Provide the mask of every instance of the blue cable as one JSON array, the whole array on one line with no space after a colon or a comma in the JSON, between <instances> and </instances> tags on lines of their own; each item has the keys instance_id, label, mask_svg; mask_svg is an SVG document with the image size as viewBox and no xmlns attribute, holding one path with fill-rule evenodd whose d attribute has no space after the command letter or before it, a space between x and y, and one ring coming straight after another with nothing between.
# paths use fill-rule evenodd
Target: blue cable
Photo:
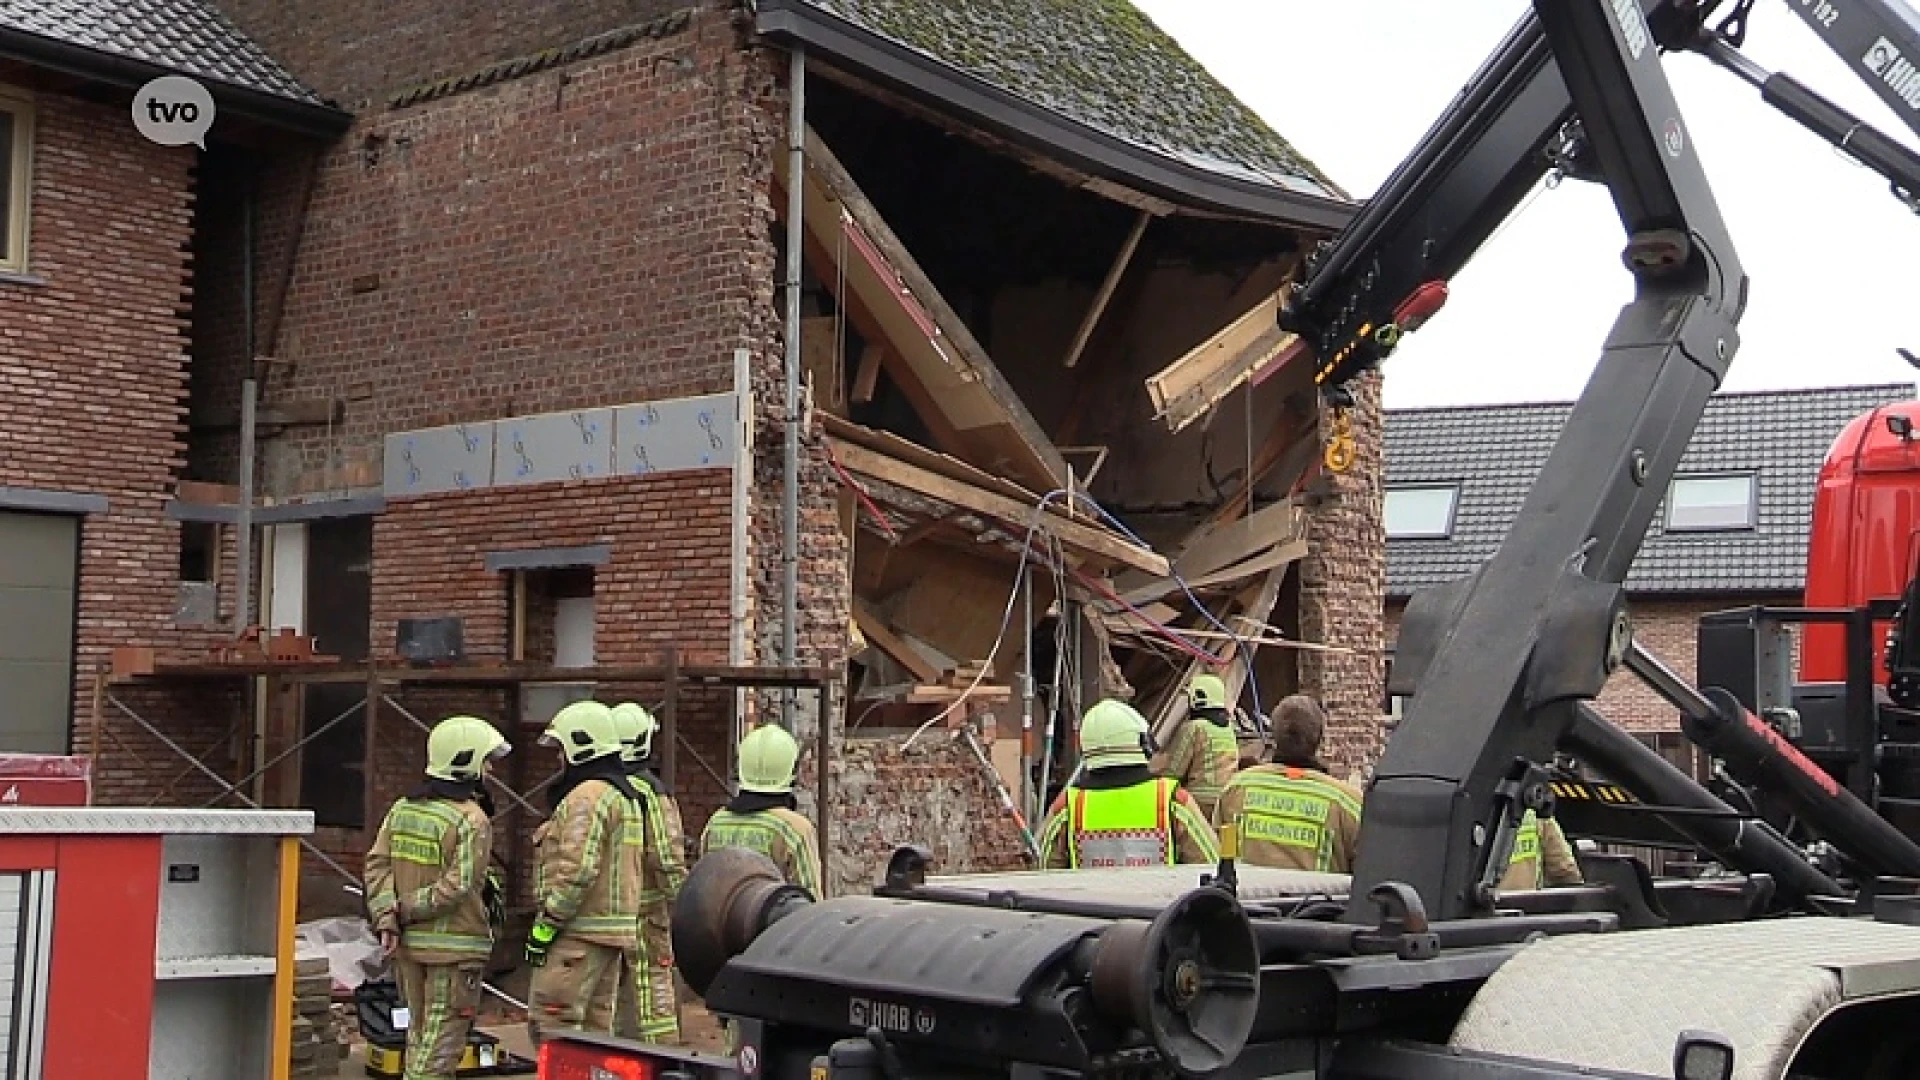
<instances>
[{"instance_id":1,"label":"blue cable","mask_svg":"<svg viewBox=\"0 0 1920 1080\"><path fill-rule=\"evenodd\" d=\"M1256 729L1264 734L1267 728L1253 660L1254 653L1238 633L1218 620L1191 590L1181 575L1170 566L1169 574L1189 601L1212 624L1227 635L1240 649L1247 672L1248 687L1253 699ZM1075 495L1120 532L1139 546L1152 550L1150 545L1109 512L1084 491L1074 491Z\"/></svg>"}]
</instances>

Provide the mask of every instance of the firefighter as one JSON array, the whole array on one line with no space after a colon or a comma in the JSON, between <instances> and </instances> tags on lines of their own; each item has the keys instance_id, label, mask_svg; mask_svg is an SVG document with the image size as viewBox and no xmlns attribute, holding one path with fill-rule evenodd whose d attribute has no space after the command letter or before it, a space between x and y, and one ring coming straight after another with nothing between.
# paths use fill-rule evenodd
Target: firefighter
<instances>
[{"instance_id":1,"label":"firefighter","mask_svg":"<svg viewBox=\"0 0 1920 1080\"><path fill-rule=\"evenodd\" d=\"M1226 785L1233 777L1239 767L1239 746L1227 705L1225 685L1217 675L1201 674L1188 686L1189 718L1181 723L1167 751L1155 758L1153 774L1174 779L1191 796L1204 815L1211 816Z\"/></svg>"},{"instance_id":2,"label":"firefighter","mask_svg":"<svg viewBox=\"0 0 1920 1080\"><path fill-rule=\"evenodd\" d=\"M640 898L646 874L642 797L627 777L612 711L599 702L581 701L562 707L544 731L541 743L560 747L565 769L552 786L553 814L534 834L536 915L526 948L526 961L534 968L528 1004L528 1030L536 1048L554 1029L579 1028L611 1034L621 966L637 945Z\"/></svg>"},{"instance_id":3,"label":"firefighter","mask_svg":"<svg viewBox=\"0 0 1920 1080\"><path fill-rule=\"evenodd\" d=\"M1063 790L1050 809L1040 841L1040 865L1044 870L1102 866L1138 867L1219 861L1217 837L1191 796L1171 778L1154 776L1149 768L1150 736L1147 721L1129 704L1106 698L1085 712L1078 731L1084 774Z\"/></svg>"},{"instance_id":4,"label":"firefighter","mask_svg":"<svg viewBox=\"0 0 1920 1080\"><path fill-rule=\"evenodd\" d=\"M1497 886L1502 891L1528 891L1550 886L1583 884L1583 875L1569 843L1557 821L1549 817L1543 822L1529 809L1523 816L1514 841L1513 852L1506 872Z\"/></svg>"},{"instance_id":5,"label":"firefighter","mask_svg":"<svg viewBox=\"0 0 1920 1080\"><path fill-rule=\"evenodd\" d=\"M1329 774L1317 758L1326 726L1324 712L1313 698L1295 693L1278 702L1271 717L1272 761L1240 771L1228 784L1212 819L1216 827L1237 820L1240 830L1240 860L1251 865L1350 874L1356 851L1363 799L1361 791Z\"/></svg>"},{"instance_id":6,"label":"firefighter","mask_svg":"<svg viewBox=\"0 0 1920 1080\"><path fill-rule=\"evenodd\" d=\"M459 715L445 718L428 733L426 782L391 806L365 859L364 897L383 950L393 962L409 1014L403 1062L405 1080L452 1080L464 1055L502 907L498 879L491 872L491 804L484 787L486 771L511 748L495 727L478 717Z\"/></svg>"},{"instance_id":7,"label":"firefighter","mask_svg":"<svg viewBox=\"0 0 1920 1080\"><path fill-rule=\"evenodd\" d=\"M609 1006L615 1017L615 1034L652 1043L678 1043L680 1035L671 943L671 910L687 874L684 856L684 834L677 802L652 765L653 741L659 727L656 719L638 703L624 702L612 708L625 769L642 799L644 814L629 824L642 829L646 876L641 889L636 948L625 956L617 986L618 999Z\"/></svg>"},{"instance_id":8,"label":"firefighter","mask_svg":"<svg viewBox=\"0 0 1920 1080\"><path fill-rule=\"evenodd\" d=\"M780 870L788 883L804 889L816 899L821 897L817 834L813 823L799 813L793 790L799 754L798 744L790 733L776 724L762 724L750 731L738 746L739 790L726 806L710 818L701 836L700 852L702 857L716 848L733 846L750 848L768 856Z\"/></svg>"}]
</instances>

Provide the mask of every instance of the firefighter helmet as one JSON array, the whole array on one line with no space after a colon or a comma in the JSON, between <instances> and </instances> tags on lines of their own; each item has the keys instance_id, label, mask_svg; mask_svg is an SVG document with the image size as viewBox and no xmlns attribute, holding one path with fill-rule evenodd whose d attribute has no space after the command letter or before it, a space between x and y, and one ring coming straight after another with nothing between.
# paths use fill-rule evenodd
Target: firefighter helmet
<instances>
[{"instance_id":1,"label":"firefighter helmet","mask_svg":"<svg viewBox=\"0 0 1920 1080\"><path fill-rule=\"evenodd\" d=\"M1118 766L1147 764L1150 741L1149 725L1143 716L1129 704L1113 699L1105 699L1092 706L1083 716L1079 731L1080 750L1087 768L1098 769Z\"/></svg>"},{"instance_id":2,"label":"firefighter helmet","mask_svg":"<svg viewBox=\"0 0 1920 1080\"><path fill-rule=\"evenodd\" d=\"M510 750L510 744L491 724L480 718L468 715L457 715L442 719L428 734L426 775L439 779L457 782L470 781L480 777L483 764L504 757Z\"/></svg>"},{"instance_id":3,"label":"firefighter helmet","mask_svg":"<svg viewBox=\"0 0 1920 1080\"><path fill-rule=\"evenodd\" d=\"M1194 678L1188 687L1189 709L1196 711L1207 709L1226 709L1226 689L1224 683L1218 676L1210 674L1201 674Z\"/></svg>"},{"instance_id":4,"label":"firefighter helmet","mask_svg":"<svg viewBox=\"0 0 1920 1080\"><path fill-rule=\"evenodd\" d=\"M620 752L622 748L612 710L602 703L590 700L582 700L567 705L557 712L543 733L542 744L560 746L569 764L578 765Z\"/></svg>"},{"instance_id":5,"label":"firefighter helmet","mask_svg":"<svg viewBox=\"0 0 1920 1080\"><path fill-rule=\"evenodd\" d=\"M763 724L753 729L741 742L738 752L741 791L765 794L784 794L792 791L799 752L798 744L791 734L776 724Z\"/></svg>"},{"instance_id":6,"label":"firefighter helmet","mask_svg":"<svg viewBox=\"0 0 1920 1080\"><path fill-rule=\"evenodd\" d=\"M618 735L623 747L622 754L624 760L631 761L643 760L651 755L653 739L659 727L658 722L647 709L635 702L622 702L611 709Z\"/></svg>"}]
</instances>

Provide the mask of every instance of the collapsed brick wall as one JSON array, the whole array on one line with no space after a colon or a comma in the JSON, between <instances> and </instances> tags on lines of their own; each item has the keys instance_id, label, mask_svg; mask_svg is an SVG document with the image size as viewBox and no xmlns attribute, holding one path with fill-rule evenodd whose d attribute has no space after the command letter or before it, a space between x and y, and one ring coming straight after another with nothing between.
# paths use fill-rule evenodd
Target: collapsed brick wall
<instances>
[{"instance_id":1,"label":"collapsed brick wall","mask_svg":"<svg viewBox=\"0 0 1920 1080\"><path fill-rule=\"evenodd\" d=\"M44 93L37 95L28 279L0 282L0 453L9 486L105 496L109 509L82 519L73 710L75 752L96 752L96 801L141 806L157 799L193 806L219 792L219 787L105 700L97 733L93 722L93 677L117 646L137 644L191 648L206 645L207 634L174 628L181 528L163 513L184 454L183 404L186 390L190 256L195 199L194 148L164 148L143 140L128 122L124 107ZM114 688L113 696L232 778L235 753L245 749L228 736L232 688L204 685Z\"/></svg>"},{"instance_id":2,"label":"collapsed brick wall","mask_svg":"<svg viewBox=\"0 0 1920 1080\"><path fill-rule=\"evenodd\" d=\"M1343 653L1301 652L1297 660L1301 690L1319 699L1329 716L1322 757L1336 774L1356 779L1368 774L1383 744L1385 539L1382 512L1382 471L1383 453L1380 374L1374 372L1355 382L1351 426L1356 456L1344 473L1324 472L1330 486L1327 499L1309 512L1308 555L1299 565L1299 621L1302 640L1350 650ZM1323 409L1319 425L1323 444L1331 436L1332 414Z\"/></svg>"},{"instance_id":3,"label":"collapsed brick wall","mask_svg":"<svg viewBox=\"0 0 1920 1080\"><path fill-rule=\"evenodd\" d=\"M922 844L933 852L933 874L1024 869L1030 865L1016 821L1002 809L991 778L964 743L945 730L930 730L907 749L905 735L845 740L837 748L836 768L832 769L830 802L836 809L829 826L827 887L832 895L866 894L883 878L886 863L898 845ZM812 815L816 772L811 748L802 757L802 812Z\"/></svg>"}]
</instances>

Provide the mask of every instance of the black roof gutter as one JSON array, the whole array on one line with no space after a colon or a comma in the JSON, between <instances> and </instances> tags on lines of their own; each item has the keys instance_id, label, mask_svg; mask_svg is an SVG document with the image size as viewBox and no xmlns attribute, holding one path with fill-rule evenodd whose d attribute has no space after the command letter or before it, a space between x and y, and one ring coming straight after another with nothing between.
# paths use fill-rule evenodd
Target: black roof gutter
<instances>
[{"instance_id":1,"label":"black roof gutter","mask_svg":"<svg viewBox=\"0 0 1920 1080\"><path fill-rule=\"evenodd\" d=\"M306 102L142 60L114 54L33 33L0 27L0 57L132 90L162 75L179 74L194 78L208 89L219 111L306 136L331 139L343 134L353 123L353 114L330 106Z\"/></svg>"},{"instance_id":2,"label":"black roof gutter","mask_svg":"<svg viewBox=\"0 0 1920 1080\"><path fill-rule=\"evenodd\" d=\"M756 26L762 35L778 44L797 42L809 50L821 52L896 91L939 106L995 135L1096 176L1126 184L1145 193L1187 207L1300 227L1337 231L1359 210L1358 204L1231 177L1166 157L1075 121L903 46L899 43L796 0L759 0Z\"/></svg>"}]
</instances>

